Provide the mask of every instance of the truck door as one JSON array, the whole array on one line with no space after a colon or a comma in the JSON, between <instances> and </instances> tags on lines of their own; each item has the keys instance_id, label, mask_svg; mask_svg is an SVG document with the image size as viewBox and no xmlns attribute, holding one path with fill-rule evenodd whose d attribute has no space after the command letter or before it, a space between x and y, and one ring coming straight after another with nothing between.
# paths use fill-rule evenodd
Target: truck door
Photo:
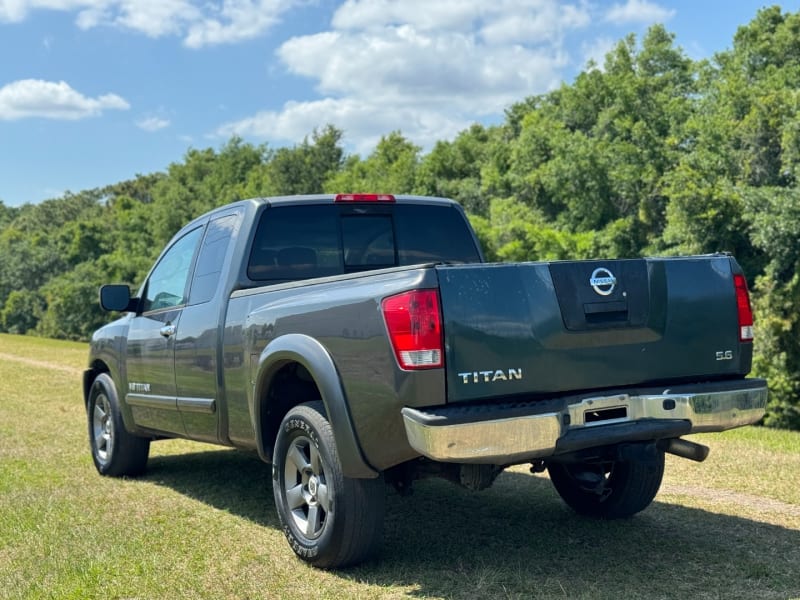
<instances>
[{"instance_id":1,"label":"truck door","mask_svg":"<svg viewBox=\"0 0 800 600\"><path fill-rule=\"evenodd\" d=\"M188 280L203 228L198 227L177 240L162 256L148 278L143 290L140 310L130 323L128 337L126 361L127 380L126 401L131 407L135 421L139 426L184 435L185 431L177 405L174 353L174 344L188 290Z\"/></svg>"},{"instance_id":2,"label":"truck door","mask_svg":"<svg viewBox=\"0 0 800 600\"><path fill-rule=\"evenodd\" d=\"M208 442L221 442L220 428L224 428L224 420L227 416L224 403L220 402L222 384L219 360L222 325L224 321L228 288L223 283L227 270L224 266L230 264L231 241L240 222L239 214L229 214L210 220L194 268L188 300L182 311L180 328L175 337L175 359L177 406L183 421L187 437Z\"/></svg>"}]
</instances>

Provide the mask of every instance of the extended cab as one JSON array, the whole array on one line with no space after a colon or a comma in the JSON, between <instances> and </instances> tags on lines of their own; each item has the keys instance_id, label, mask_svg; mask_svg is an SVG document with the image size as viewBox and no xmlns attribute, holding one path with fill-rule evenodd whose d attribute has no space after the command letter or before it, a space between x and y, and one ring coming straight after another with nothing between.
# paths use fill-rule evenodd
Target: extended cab
<instances>
[{"instance_id":1,"label":"extended cab","mask_svg":"<svg viewBox=\"0 0 800 600\"><path fill-rule=\"evenodd\" d=\"M753 319L744 274L730 255L543 263L483 264L478 243L459 204L443 199L381 195L328 195L245 200L215 210L185 225L166 247L134 297L127 286L109 285L100 289L103 308L127 313L94 334L84 384L91 454L100 474L136 476L145 470L151 440L179 437L256 451L272 468L274 497L280 521L293 551L315 566L334 567L357 563L376 553L381 544L386 481L404 493L416 478L436 474L472 489L484 489L509 464L531 463L533 471L547 470L558 493L577 512L606 518L627 517L649 506L660 486L667 452L702 462L709 449L681 436L742 426L758 421L764 413L768 388L762 379L746 379L752 362Z\"/></svg>"}]
</instances>

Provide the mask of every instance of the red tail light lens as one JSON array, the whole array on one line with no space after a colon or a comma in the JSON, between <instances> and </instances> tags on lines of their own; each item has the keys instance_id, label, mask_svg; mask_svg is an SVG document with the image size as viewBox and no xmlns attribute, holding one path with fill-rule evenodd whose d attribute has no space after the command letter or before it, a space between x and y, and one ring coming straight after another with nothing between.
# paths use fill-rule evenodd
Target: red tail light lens
<instances>
[{"instance_id":1,"label":"red tail light lens","mask_svg":"<svg viewBox=\"0 0 800 600\"><path fill-rule=\"evenodd\" d=\"M395 202L395 196L388 194L337 194L334 199L335 202Z\"/></svg>"},{"instance_id":2,"label":"red tail light lens","mask_svg":"<svg viewBox=\"0 0 800 600\"><path fill-rule=\"evenodd\" d=\"M744 275L734 274L734 282L736 293L739 327L739 335L740 341L752 341L754 336L753 327L754 319L746 280Z\"/></svg>"},{"instance_id":3,"label":"red tail light lens","mask_svg":"<svg viewBox=\"0 0 800 600\"><path fill-rule=\"evenodd\" d=\"M390 340L399 364L404 369L413 370L435 368L443 366L443 348L439 299L437 290L416 290L385 298L382 303L382 309Z\"/></svg>"}]
</instances>

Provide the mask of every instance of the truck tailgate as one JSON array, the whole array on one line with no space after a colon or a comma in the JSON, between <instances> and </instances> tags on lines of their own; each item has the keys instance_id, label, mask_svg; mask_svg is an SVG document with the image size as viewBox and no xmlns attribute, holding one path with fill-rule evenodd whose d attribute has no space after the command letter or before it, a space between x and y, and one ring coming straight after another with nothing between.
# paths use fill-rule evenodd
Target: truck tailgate
<instances>
[{"instance_id":1,"label":"truck tailgate","mask_svg":"<svg viewBox=\"0 0 800 600\"><path fill-rule=\"evenodd\" d=\"M753 345L739 341L738 312L733 276L735 261L726 255L675 258L477 265L437 266L443 317L448 403L520 395L531 396L650 383L665 383L742 376L749 372Z\"/></svg>"}]
</instances>

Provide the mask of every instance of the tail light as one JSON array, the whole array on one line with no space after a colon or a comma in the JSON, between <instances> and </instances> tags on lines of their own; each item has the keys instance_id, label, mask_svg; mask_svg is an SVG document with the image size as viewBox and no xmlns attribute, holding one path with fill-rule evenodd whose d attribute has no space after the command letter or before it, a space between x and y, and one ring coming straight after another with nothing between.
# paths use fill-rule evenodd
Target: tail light
<instances>
[{"instance_id":1,"label":"tail light","mask_svg":"<svg viewBox=\"0 0 800 600\"><path fill-rule=\"evenodd\" d=\"M437 368L443 365L443 346L438 292L434 290L415 290L383 299L382 311L394 352L401 368L411 370Z\"/></svg>"},{"instance_id":2,"label":"tail light","mask_svg":"<svg viewBox=\"0 0 800 600\"><path fill-rule=\"evenodd\" d=\"M753 327L754 319L746 280L744 276L739 274L734 274L734 281L738 313L739 331L739 340L745 342L752 341L754 336L753 331Z\"/></svg>"}]
</instances>

